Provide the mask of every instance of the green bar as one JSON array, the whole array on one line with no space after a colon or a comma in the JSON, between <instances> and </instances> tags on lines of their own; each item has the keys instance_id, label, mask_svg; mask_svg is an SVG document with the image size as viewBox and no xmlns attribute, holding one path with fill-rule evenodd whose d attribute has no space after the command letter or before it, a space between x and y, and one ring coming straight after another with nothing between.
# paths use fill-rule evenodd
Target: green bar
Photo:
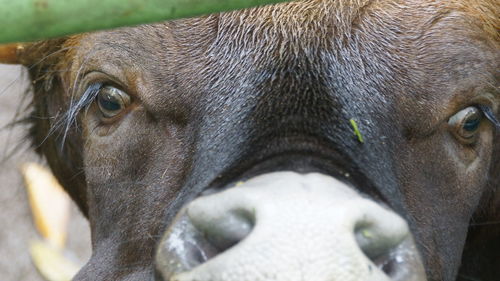
<instances>
[{"instance_id":1,"label":"green bar","mask_svg":"<svg viewBox=\"0 0 500 281\"><path fill-rule=\"evenodd\" d=\"M123 26L140 24L213 13L287 1L289 0L0 0L0 43L25 42L96 30L113 28Z\"/></svg>"}]
</instances>

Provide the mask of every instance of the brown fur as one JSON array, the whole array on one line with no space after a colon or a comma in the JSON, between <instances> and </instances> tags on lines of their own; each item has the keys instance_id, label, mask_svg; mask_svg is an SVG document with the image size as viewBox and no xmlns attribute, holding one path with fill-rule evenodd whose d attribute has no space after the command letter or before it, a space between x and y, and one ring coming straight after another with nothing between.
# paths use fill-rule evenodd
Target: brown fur
<instances>
[{"instance_id":1,"label":"brown fur","mask_svg":"<svg viewBox=\"0 0 500 281\"><path fill-rule=\"evenodd\" d=\"M458 280L473 277L483 281L494 280L498 276L500 221L499 132L485 137L484 146L490 146L489 154L483 151L482 169L466 176L456 172L458 167L443 167L447 157L444 152L431 150L450 138L429 135L429 125L445 120L469 101L445 94L466 87L470 75L482 67L485 74L496 72L493 83L490 76L473 75L475 79L498 86L500 5L490 0L436 1L331 1L307 0L210 16L100 33L78 35L26 45L18 60L29 67L34 86L33 138L38 151L46 156L55 174L91 221L95 255L79 277L83 280L94 277L133 280L149 272L157 239L166 223L151 223L162 219L163 208L183 196L182 183L189 182L197 152L195 143L204 137L196 134L206 116L218 116L219 109L231 113L231 107L204 108L213 99L234 99L242 85L253 85L255 77L245 77L247 71L275 69L276 79L256 85L246 96L258 92L277 95L292 95L295 89L308 90L303 84L311 84L310 101L297 95L298 103L275 102L258 96L253 100L262 100L254 109L263 129L287 136L292 133L275 128L276 122L285 122L274 116L290 114L326 119L338 112L323 107L330 100L322 100L320 87L326 71L324 53L339 59L335 65L345 65L351 74L339 84L367 83L396 105L384 114L381 101L372 96L348 97L355 100L354 111L371 110L375 123L380 120L381 131L390 135L395 152L382 159L395 175L401 198L389 200L389 205L400 212L409 212L408 219L421 243L431 280L451 280L458 274ZM99 69L107 60L123 64L119 79L129 81L129 91L143 93L142 100L148 104L148 111L139 105L129 113L146 127L157 121L170 132L167 140L147 135L142 139L129 136L129 156L137 162L146 162L145 167L129 167L127 174L136 174L150 189L131 197L103 188L91 187L97 175L105 178L105 171L114 176L120 172L107 167L127 165L105 154L109 147L92 137L92 118L80 116L63 144L63 127L52 130L77 94L86 69ZM363 166L355 168L360 177L387 179L376 174L380 165L368 157L393 149L380 143L374 144L381 133L367 131L368 143L361 148L347 142L343 147L348 155L366 155ZM298 124L293 130L317 136L313 125ZM119 220L122 234L104 224ZM493 60L485 63L469 55L479 53ZM124 237L137 240L136 245L122 244ZM457 274L461 252L465 247L461 272ZM146 229L151 237L143 238L138 226ZM171 188L154 199L150 193L161 194L163 185ZM220 92L220 96L209 96L209 87ZM148 151L138 150L131 144L141 143ZM159 160L165 145L172 149ZM296 105L313 104L317 111ZM120 267L124 270L102 268L104 265ZM96 147L101 147L104 155L97 156ZM100 166L101 173L92 170L97 162ZM213 141L223 137L214 132ZM376 74L384 79L369 80ZM153 210L144 210L143 206L154 206ZM155 160L164 165L150 166ZM148 69L151 64L162 71ZM162 93L176 93L165 98ZM265 89L280 89L268 93ZM179 165L174 167L166 159ZM340 98L339 104L348 103ZM353 86L352 93L360 89Z\"/></svg>"}]
</instances>

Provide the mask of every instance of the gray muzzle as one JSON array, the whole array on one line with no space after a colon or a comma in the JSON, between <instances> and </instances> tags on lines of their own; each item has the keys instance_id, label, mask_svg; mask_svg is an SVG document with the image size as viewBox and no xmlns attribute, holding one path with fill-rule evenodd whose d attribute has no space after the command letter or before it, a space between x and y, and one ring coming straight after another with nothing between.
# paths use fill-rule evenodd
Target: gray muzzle
<instances>
[{"instance_id":1,"label":"gray muzzle","mask_svg":"<svg viewBox=\"0 0 500 281\"><path fill-rule=\"evenodd\" d=\"M262 281L266 280L299 281L375 281L390 280L421 281L426 279L422 264L406 222L395 213L369 199L361 197L357 192L338 180L322 174L299 174L292 172L277 172L258 176L219 193L200 197L184 207L162 239L156 258L158 270L165 280L186 281Z\"/></svg>"}]
</instances>

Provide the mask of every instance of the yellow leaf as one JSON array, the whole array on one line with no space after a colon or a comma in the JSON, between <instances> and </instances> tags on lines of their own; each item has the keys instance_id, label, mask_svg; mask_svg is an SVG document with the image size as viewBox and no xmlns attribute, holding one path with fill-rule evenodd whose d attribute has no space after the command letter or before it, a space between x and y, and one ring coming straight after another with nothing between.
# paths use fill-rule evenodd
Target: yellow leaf
<instances>
[{"instance_id":1,"label":"yellow leaf","mask_svg":"<svg viewBox=\"0 0 500 281\"><path fill-rule=\"evenodd\" d=\"M49 170L36 163L26 163L21 168L24 178L28 194L30 204L35 225L39 233L48 241L60 249L64 248L67 232L67 228L70 212L70 199L69 197Z\"/></svg>"},{"instance_id":2,"label":"yellow leaf","mask_svg":"<svg viewBox=\"0 0 500 281\"><path fill-rule=\"evenodd\" d=\"M45 280L50 281L70 281L76 274L79 270L80 267L71 261L64 257L61 250L46 242L38 240L34 240L30 242L30 253L33 261L37 269Z\"/></svg>"}]
</instances>

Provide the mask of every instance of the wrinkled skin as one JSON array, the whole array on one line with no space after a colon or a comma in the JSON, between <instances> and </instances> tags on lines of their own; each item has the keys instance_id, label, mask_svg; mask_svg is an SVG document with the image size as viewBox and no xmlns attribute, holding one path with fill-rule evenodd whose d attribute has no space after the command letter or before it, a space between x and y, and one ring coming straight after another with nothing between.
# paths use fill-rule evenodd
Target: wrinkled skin
<instances>
[{"instance_id":1,"label":"wrinkled skin","mask_svg":"<svg viewBox=\"0 0 500 281\"><path fill-rule=\"evenodd\" d=\"M207 189L216 188L266 172L288 170L300 172L318 172L336 177L374 200L387 205L408 222L424 262L429 280L493 280L500 275L500 192L499 131L485 117L481 122L476 142L467 145L458 139L447 122L451 116L471 105L487 105L498 117L500 72L499 7L495 1L406 2L380 1L326 1L297 2L203 17L81 35L28 45L21 53L21 61L31 68L34 90L33 136L38 150L46 156L54 172L90 220L94 254L75 280L150 280L154 274L155 249L163 233L181 207ZM95 101L82 110L66 135L57 121L91 84L98 82L114 85L132 96L132 105L112 120L104 120ZM365 142L357 139L349 122L351 118L356 120Z\"/></svg>"}]
</instances>

